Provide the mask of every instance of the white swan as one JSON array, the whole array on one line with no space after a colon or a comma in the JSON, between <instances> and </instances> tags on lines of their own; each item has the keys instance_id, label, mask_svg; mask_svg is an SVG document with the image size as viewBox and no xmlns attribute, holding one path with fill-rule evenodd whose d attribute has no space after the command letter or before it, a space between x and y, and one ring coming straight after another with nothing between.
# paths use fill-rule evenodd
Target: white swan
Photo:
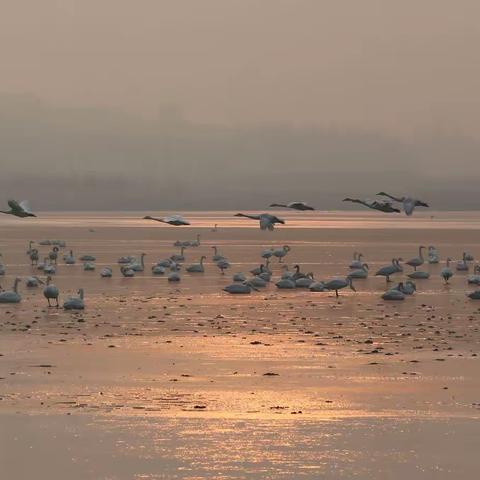
<instances>
[{"instance_id":1,"label":"white swan","mask_svg":"<svg viewBox=\"0 0 480 480\"><path fill-rule=\"evenodd\" d=\"M342 289L348 286L351 290L356 291L352 283L352 278L346 277L348 278L342 279L344 278L338 278L325 282L324 285L325 289L333 291L335 291L337 299L339 296L338 290Z\"/></svg>"},{"instance_id":2,"label":"white swan","mask_svg":"<svg viewBox=\"0 0 480 480\"><path fill-rule=\"evenodd\" d=\"M270 204L270 207L279 207L297 210L302 211L311 210L315 210L315 208L302 201L295 201L287 204L283 204L275 203Z\"/></svg>"},{"instance_id":3,"label":"white swan","mask_svg":"<svg viewBox=\"0 0 480 480\"><path fill-rule=\"evenodd\" d=\"M428 248L428 263L431 264L438 264L440 259L439 260L439 255L435 247L431 245Z\"/></svg>"},{"instance_id":4,"label":"white swan","mask_svg":"<svg viewBox=\"0 0 480 480\"><path fill-rule=\"evenodd\" d=\"M242 272L238 272L233 275L233 281L236 282L245 282L246 280L246 276Z\"/></svg>"},{"instance_id":5,"label":"white swan","mask_svg":"<svg viewBox=\"0 0 480 480\"><path fill-rule=\"evenodd\" d=\"M286 256L290 251L291 250L290 246L286 245L285 244L282 248L274 250L273 255L279 259L279 263L283 262L282 261L282 258Z\"/></svg>"},{"instance_id":6,"label":"white swan","mask_svg":"<svg viewBox=\"0 0 480 480\"><path fill-rule=\"evenodd\" d=\"M473 284L480 285L480 265L475 265L473 273L473 275L468 276L467 280L468 284Z\"/></svg>"},{"instance_id":7,"label":"white swan","mask_svg":"<svg viewBox=\"0 0 480 480\"><path fill-rule=\"evenodd\" d=\"M395 289L390 289L383 294L381 298L384 300L387 300L400 301L405 299L405 294L399 290Z\"/></svg>"},{"instance_id":8,"label":"white swan","mask_svg":"<svg viewBox=\"0 0 480 480\"><path fill-rule=\"evenodd\" d=\"M184 252L186 248L187 247L183 246L182 245L180 254L173 254L170 258L172 261L177 262L182 262L185 260L184 253Z\"/></svg>"},{"instance_id":9,"label":"white swan","mask_svg":"<svg viewBox=\"0 0 480 480\"><path fill-rule=\"evenodd\" d=\"M131 265L121 265L120 267L120 271L124 277L130 278L135 276L135 271L129 266Z\"/></svg>"},{"instance_id":10,"label":"white swan","mask_svg":"<svg viewBox=\"0 0 480 480\"><path fill-rule=\"evenodd\" d=\"M386 283L390 282L390 276L394 274L402 271L402 269L399 263L399 259L393 258L391 264L383 267L378 270L375 275L376 276L384 276L386 279Z\"/></svg>"},{"instance_id":11,"label":"white swan","mask_svg":"<svg viewBox=\"0 0 480 480\"><path fill-rule=\"evenodd\" d=\"M230 268L230 264L227 259L223 259L216 262L216 266L220 269L222 274L224 274L226 269Z\"/></svg>"},{"instance_id":12,"label":"white swan","mask_svg":"<svg viewBox=\"0 0 480 480\"><path fill-rule=\"evenodd\" d=\"M69 253L69 254L64 255L64 260L65 264L70 265L76 264L75 263L75 258L71 249Z\"/></svg>"},{"instance_id":13,"label":"white swan","mask_svg":"<svg viewBox=\"0 0 480 480\"><path fill-rule=\"evenodd\" d=\"M117 261L118 264L128 264L136 262L136 257L134 256L128 255L130 256L124 256L120 257Z\"/></svg>"},{"instance_id":14,"label":"white swan","mask_svg":"<svg viewBox=\"0 0 480 480\"><path fill-rule=\"evenodd\" d=\"M363 265L362 258L363 258L363 254L361 253L354 252L354 258L352 262L350 263L349 268L352 269L361 269Z\"/></svg>"},{"instance_id":15,"label":"white swan","mask_svg":"<svg viewBox=\"0 0 480 480\"><path fill-rule=\"evenodd\" d=\"M6 268L4 264L3 265L2 257L3 257L1 253L0 254L0 276L1 276L5 275L6 271Z\"/></svg>"},{"instance_id":16,"label":"white swan","mask_svg":"<svg viewBox=\"0 0 480 480\"><path fill-rule=\"evenodd\" d=\"M80 257L80 261L87 262L92 262L96 261L96 257L92 255L86 254Z\"/></svg>"},{"instance_id":17,"label":"white swan","mask_svg":"<svg viewBox=\"0 0 480 480\"><path fill-rule=\"evenodd\" d=\"M406 196L400 197L395 197L391 195L384 192L380 192L376 194L380 196L385 196L397 202L402 203L405 214L408 216L412 215L414 210L416 206L426 207L430 207L427 203L411 197Z\"/></svg>"},{"instance_id":18,"label":"white swan","mask_svg":"<svg viewBox=\"0 0 480 480\"><path fill-rule=\"evenodd\" d=\"M245 283L235 283L228 285L227 286L223 288L223 290L231 294L249 294L253 291L251 290L259 291L255 287L248 282L243 282Z\"/></svg>"},{"instance_id":19,"label":"white swan","mask_svg":"<svg viewBox=\"0 0 480 480\"><path fill-rule=\"evenodd\" d=\"M78 297L71 297L66 300L63 305L64 310L82 310L85 308L84 295L84 291L82 287L78 291Z\"/></svg>"},{"instance_id":20,"label":"white swan","mask_svg":"<svg viewBox=\"0 0 480 480\"><path fill-rule=\"evenodd\" d=\"M83 267L84 271L94 271L96 267L94 262L90 262L88 261L84 263Z\"/></svg>"},{"instance_id":21,"label":"white swan","mask_svg":"<svg viewBox=\"0 0 480 480\"><path fill-rule=\"evenodd\" d=\"M165 273L165 267L158 265L153 265L151 271L152 269L152 274L157 275L161 275Z\"/></svg>"},{"instance_id":22,"label":"white swan","mask_svg":"<svg viewBox=\"0 0 480 480\"><path fill-rule=\"evenodd\" d=\"M277 288L282 289L295 289L296 287L296 282L292 279L284 278L286 279L281 279L275 284Z\"/></svg>"},{"instance_id":23,"label":"white swan","mask_svg":"<svg viewBox=\"0 0 480 480\"><path fill-rule=\"evenodd\" d=\"M50 300L53 299L56 301L56 307L59 307L59 301L58 303L59 294L59 290L52 282L51 284L52 278L53 277L48 276L46 282L47 280L47 284L43 291L43 293L48 302L48 306L50 307L51 305Z\"/></svg>"},{"instance_id":24,"label":"white swan","mask_svg":"<svg viewBox=\"0 0 480 480\"><path fill-rule=\"evenodd\" d=\"M372 200L366 199L365 200L350 198L348 197L342 200L344 201L361 204L371 209L377 210L386 213L400 213L400 210L394 207L391 202L385 201Z\"/></svg>"},{"instance_id":25,"label":"white swan","mask_svg":"<svg viewBox=\"0 0 480 480\"><path fill-rule=\"evenodd\" d=\"M471 299L474 300L480 300L480 290L476 290L466 295Z\"/></svg>"},{"instance_id":26,"label":"white swan","mask_svg":"<svg viewBox=\"0 0 480 480\"><path fill-rule=\"evenodd\" d=\"M177 282L181 280L181 279L180 275L176 272L172 272L167 278L168 281L171 282Z\"/></svg>"},{"instance_id":27,"label":"white swan","mask_svg":"<svg viewBox=\"0 0 480 480\"><path fill-rule=\"evenodd\" d=\"M59 248L58 246L54 246L52 250L49 252L48 257L49 255L49 260L54 263L57 264L57 263Z\"/></svg>"},{"instance_id":28,"label":"white swan","mask_svg":"<svg viewBox=\"0 0 480 480\"><path fill-rule=\"evenodd\" d=\"M213 246L211 247L214 251L214 255L212 256L212 260L215 262L217 262L221 260L224 260L225 258L224 256L218 253L218 249L217 246Z\"/></svg>"},{"instance_id":29,"label":"white swan","mask_svg":"<svg viewBox=\"0 0 480 480\"><path fill-rule=\"evenodd\" d=\"M268 282L259 276L255 276L249 280L248 281L252 286L257 287L266 287Z\"/></svg>"},{"instance_id":30,"label":"white swan","mask_svg":"<svg viewBox=\"0 0 480 480\"><path fill-rule=\"evenodd\" d=\"M329 290L325 287L325 283L322 281L318 281L320 282L316 282L312 283L309 287L309 290L312 292L324 292Z\"/></svg>"},{"instance_id":31,"label":"white swan","mask_svg":"<svg viewBox=\"0 0 480 480\"><path fill-rule=\"evenodd\" d=\"M190 223L181 216L179 215L171 215L173 216L168 216L161 218L157 218L150 216L144 216L143 219L152 220L163 223L175 226L179 226L190 225Z\"/></svg>"},{"instance_id":32,"label":"white swan","mask_svg":"<svg viewBox=\"0 0 480 480\"><path fill-rule=\"evenodd\" d=\"M100 275L101 277L105 278L109 278L113 276L113 271L111 267L105 267L101 270Z\"/></svg>"},{"instance_id":33,"label":"white swan","mask_svg":"<svg viewBox=\"0 0 480 480\"><path fill-rule=\"evenodd\" d=\"M17 277L14 282L14 283L13 287L11 291L6 291L0 292L0 303L19 303L21 300L21 296L18 292L18 285L21 280Z\"/></svg>"},{"instance_id":34,"label":"white swan","mask_svg":"<svg viewBox=\"0 0 480 480\"><path fill-rule=\"evenodd\" d=\"M466 252L463 252L462 260L457 262L456 266L456 270L459 271L468 271L469 269L468 261Z\"/></svg>"},{"instance_id":35,"label":"white swan","mask_svg":"<svg viewBox=\"0 0 480 480\"><path fill-rule=\"evenodd\" d=\"M449 283L449 280L453 275L454 274L450 267L451 258L447 258L446 261L446 267L441 270L440 275L444 280L446 285Z\"/></svg>"},{"instance_id":36,"label":"white swan","mask_svg":"<svg viewBox=\"0 0 480 480\"><path fill-rule=\"evenodd\" d=\"M313 273L309 272L305 277L300 278L295 281L295 284L297 288L309 288L311 284L315 283Z\"/></svg>"},{"instance_id":37,"label":"white swan","mask_svg":"<svg viewBox=\"0 0 480 480\"><path fill-rule=\"evenodd\" d=\"M8 214L22 218L29 217L36 217L36 215L32 212L29 204L26 200L19 202L15 200L8 200L8 204L11 210L7 211L0 211L0 213Z\"/></svg>"},{"instance_id":38,"label":"white swan","mask_svg":"<svg viewBox=\"0 0 480 480\"><path fill-rule=\"evenodd\" d=\"M419 249L419 256L411 259L405 263L408 265L414 267L415 271L419 265L420 266L424 264L423 250L427 247L424 246L420 246Z\"/></svg>"},{"instance_id":39,"label":"white swan","mask_svg":"<svg viewBox=\"0 0 480 480\"><path fill-rule=\"evenodd\" d=\"M428 279L430 276L429 272L421 271L416 270L416 271L409 273L407 276L412 279Z\"/></svg>"},{"instance_id":40,"label":"white swan","mask_svg":"<svg viewBox=\"0 0 480 480\"><path fill-rule=\"evenodd\" d=\"M29 276L31 277L27 277L26 282L25 280L26 287L33 288L35 288L44 283L39 277L35 276Z\"/></svg>"},{"instance_id":41,"label":"white swan","mask_svg":"<svg viewBox=\"0 0 480 480\"><path fill-rule=\"evenodd\" d=\"M205 256L201 256L199 263L195 263L191 265L186 268L186 271L190 273L203 273L204 271L204 267L203 263L205 259L206 260L207 257Z\"/></svg>"},{"instance_id":42,"label":"white swan","mask_svg":"<svg viewBox=\"0 0 480 480\"><path fill-rule=\"evenodd\" d=\"M285 224L285 221L273 215L267 213L257 214L248 214L238 213L234 216L249 218L249 219L258 220L260 225L261 230L267 230L273 231L275 224Z\"/></svg>"},{"instance_id":43,"label":"white swan","mask_svg":"<svg viewBox=\"0 0 480 480\"><path fill-rule=\"evenodd\" d=\"M144 260L144 259L146 255L145 253L142 253L140 257L140 261L135 261L127 266L135 272L143 272L145 267Z\"/></svg>"},{"instance_id":44,"label":"white swan","mask_svg":"<svg viewBox=\"0 0 480 480\"><path fill-rule=\"evenodd\" d=\"M350 271L347 276L353 279L366 279L368 276L368 272L369 268L368 264L364 263L365 264L362 264L361 268Z\"/></svg>"}]
</instances>

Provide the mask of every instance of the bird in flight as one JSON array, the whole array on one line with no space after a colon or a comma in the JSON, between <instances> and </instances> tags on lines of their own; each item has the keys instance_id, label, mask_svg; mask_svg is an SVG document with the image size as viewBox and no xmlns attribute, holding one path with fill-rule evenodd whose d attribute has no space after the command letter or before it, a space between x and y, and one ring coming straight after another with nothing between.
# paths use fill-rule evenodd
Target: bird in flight
<instances>
[{"instance_id":1,"label":"bird in flight","mask_svg":"<svg viewBox=\"0 0 480 480\"><path fill-rule=\"evenodd\" d=\"M15 200L8 200L8 204L11 210L7 211L0 211L0 213L8 214L16 216L21 218L30 217L36 217L36 215L32 212L29 204L26 200L19 202Z\"/></svg>"},{"instance_id":2,"label":"bird in flight","mask_svg":"<svg viewBox=\"0 0 480 480\"><path fill-rule=\"evenodd\" d=\"M415 208L419 206L424 207L430 207L427 203L414 198L405 196L401 197L395 197L391 195L384 192L380 192L376 195L387 197L395 201L403 204L404 211L407 216L411 216Z\"/></svg>"},{"instance_id":3,"label":"bird in flight","mask_svg":"<svg viewBox=\"0 0 480 480\"><path fill-rule=\"evenodd\" d=\"M143 219L152 220L163 223L176 226L190 225L190 223L181 216L179 215L170 215L172 216L168 216L161 218L156 218L151 216L147 216L143 217Z\"/></svg>"},{"instance_id":4,"label":"bird in flight","mask_svg":"<svg viewBox=\"0 0 480 480\"><path fill-rule=\"evenodd\" d=\"M292 209L302 211L311 210L315 210L315 208L311 206L304 202L299 201L295 201L287 204L272 203L269 207L279 207Z\"/></svg>"},{"instance_id":5,"label":"bird in flight","mask_svg":"<svg viewBox=\"0 0 480 480\"><path fill-rule=\"evenodd\" d=\"M285 221L273 215L267 213L257 214L248 214L238 213L234 216L249 218L259 221L261 230L267 230L273 231L276 223L285 224Z\"/></svg>"},{"instance_id":6,"label":"bird in flight","mask_svg":"<svg viewBox=\"0 0 480 480\"><path fill-rule=\"evenodd\" d=\"M400 213L400 209L393 207L391 202L384 200L367 200L369 199L364 200L358 199L346 198L342 200L355 203L358 203L372 209L384 212L385 213Z\"/></svg>"}]
</instances>

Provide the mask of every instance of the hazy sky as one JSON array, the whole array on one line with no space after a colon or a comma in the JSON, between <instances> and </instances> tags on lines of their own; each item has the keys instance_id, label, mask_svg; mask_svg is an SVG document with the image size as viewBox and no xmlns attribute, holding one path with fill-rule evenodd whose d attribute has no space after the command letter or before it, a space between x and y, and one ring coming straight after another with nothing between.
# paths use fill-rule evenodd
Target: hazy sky
<instances>
[{"instance_id":1,"label":"hazy sky","mask_svg":"<svg viewBox=\"0 0 480 480\"><path fill-rule=\"evenodd\" d=\"M1 0L0 25L0 129L2 174L0 200L13 196L27 196L40 208L179 208L254 208L272 200L306 199L324 208L342 207L337 196L372 194L385 187L429 197L441 208L480 207L470 193L478 190L480 171L480 2L472 0L177 0Z\"/></svg>"}]
</instances>

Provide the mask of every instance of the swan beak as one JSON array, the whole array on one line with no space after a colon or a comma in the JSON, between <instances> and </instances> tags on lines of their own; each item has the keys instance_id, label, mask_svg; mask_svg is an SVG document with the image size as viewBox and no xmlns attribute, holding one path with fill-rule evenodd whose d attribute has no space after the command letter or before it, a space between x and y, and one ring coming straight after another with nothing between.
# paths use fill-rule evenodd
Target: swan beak
<instances>
[{"instance_id":1,"label":"swan beak","mask_svg":"<svg viewBox=\"0 0 480 480\"><path fill-rule=\"evenodd\" d=\"M420 205L418 206L429 207L429 204L420 201L419 204Z\"/></svg>"}]
</instances>

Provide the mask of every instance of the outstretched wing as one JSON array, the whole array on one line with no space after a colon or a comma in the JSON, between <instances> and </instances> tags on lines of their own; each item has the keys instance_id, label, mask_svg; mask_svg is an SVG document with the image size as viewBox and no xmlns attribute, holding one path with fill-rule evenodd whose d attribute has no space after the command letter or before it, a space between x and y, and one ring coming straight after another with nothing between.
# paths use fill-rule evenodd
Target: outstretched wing
<instances>
[{"instance_id":1,"label":"outstretched wing","mask_svg":"<svg viewBox=\"0 0 480 480\"><path fill-rule=\"evenodd\" d=\"M26 213L33 213L29 202L28 200L22 200L19 204L20 208Z\"/></svg>"},{"instance_id":2,"label":"outstretched wing","mask_svg":"<svg viewBox=\"0 0 480 480\"><path fill-rule=\"evenodd\" d=\"M269 218L262 217L261 219L260 217L260 226L261 230L267 230L265 229L272 230L273 230L274 225L273 224Z\"/></svg>"}]
</instances>

